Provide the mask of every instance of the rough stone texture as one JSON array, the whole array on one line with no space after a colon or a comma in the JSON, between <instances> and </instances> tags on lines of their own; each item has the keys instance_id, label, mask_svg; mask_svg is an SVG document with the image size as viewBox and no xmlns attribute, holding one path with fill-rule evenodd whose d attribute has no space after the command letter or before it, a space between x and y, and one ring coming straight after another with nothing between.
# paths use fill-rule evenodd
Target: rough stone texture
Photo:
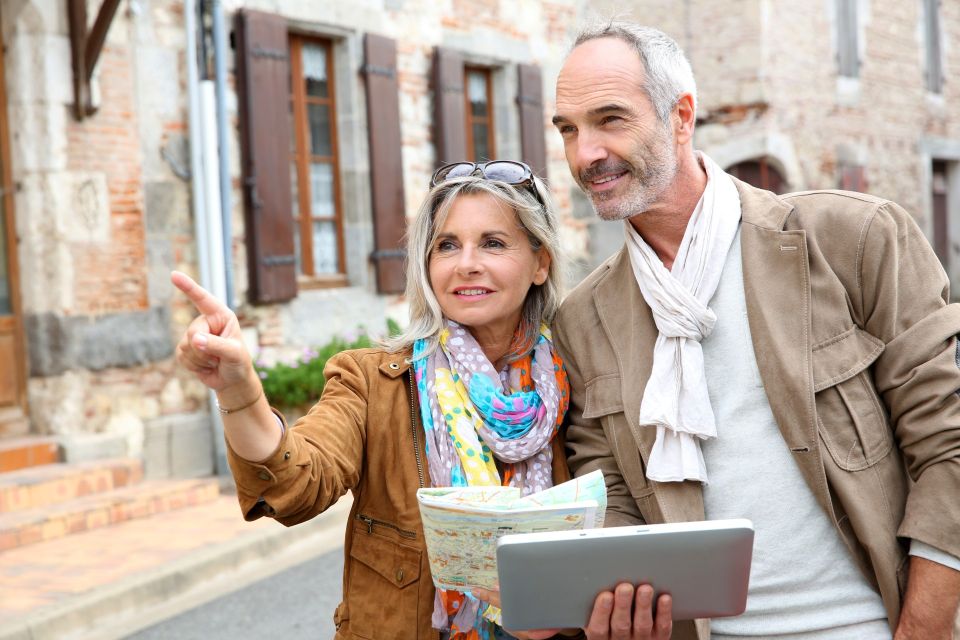
<instances>
[{"instance_id":1,"label":"rough stone texture","mask_svg":"<svg viewBox=\"0 0 960 640\"><path fill-rule=\"evenodd\" d=\"M53 314L28 315L25 322L30 347L30 371L32 376L42 377L58 375L68 370L82 368L95 371L111 367L140 365L166 358L172 354L173 346L169 331L169 310L163 306L148 311L118 314L99 317L65 317Z\"/></svg>"},{"instance_id":2,"label":"rough stone texture","mask_svg":"<svg viewBox=\"0 0 960 640\"><path fill-rule=\"evenodd\" d=\"M435 45L458 47L467 61L492 67L498 156L518 154L515 65L528 62L542 66L549 185L563 219L561 238L573 262L571 285L621 245L620 225L599 221L569 175L561 140L548 121L555 108L554 81L576 27L591 16L630 15L674 35L689 54L699 83L699 116L696 143L725 166L761 157L781 171L792 189L837 187L841 163L863 165L870 192L900 201L931 233L930 160L939 157L960 166L960 86L952 81L960 67L960 2L941 2L945 83L942 97L925 91L921 3L881 0L861 1L861 76L853 82L836 78L833 2L793 4L766 0L514 0L451 0L441 3L406 0L231 0L224 3L230 29L234 10L246 8L281 14L296 30L333 40L338 134L348 285L340 289L303 289L292 304L254 307L246 303L247 281L233 52L228 50L227 108L232 205L234 292L252 350L281 351L322 343L363 323L377 332L387 316L406 317L403 297L377 295L368 256L373 246L365 94L360 70L364 34L375 33L396 39L406 215L414 215L434 167L430 70ZM172 348L197 312L168 282L171 268L195 275L198 269L190 199L184 18L181 0L153 0L116 13L94 80L100 111L82 122L73 120L70 55L65 12L55 0L3 0L3 24L20 281L32 377L28 382L33 432L47 433L96 432L142 422L147 455L153 438L148 425L168 414L207 414L207 390L171 361ZM960 169L951 178L952 277L960 279Z\"/></svg>"},{"instance_id":3,"label":"rough stone texture","mask_svg":"<svg viewBox=\"0 0 960 640\"><path fill-rule=\"evenodd\" d=\"M144 427L145 436L143 452L145 479L200 477L213 473L214 457L213 432L209 414L205 413L169 415L146 421Z\"/></svg>"},{"instance_id":4,"label":"rough stone texture","mask_svg":"<svg viewBox=\"0 0 960 640\"><path fill-rule=\"evenodd\" d=\"M127 457L128 453L128 445L127 440L123 434L104 433L95 433L91 434L77 434L61 437L60 441L61 459L67 463L85 462L109 458Z\"/></svg>"}]
</instances>

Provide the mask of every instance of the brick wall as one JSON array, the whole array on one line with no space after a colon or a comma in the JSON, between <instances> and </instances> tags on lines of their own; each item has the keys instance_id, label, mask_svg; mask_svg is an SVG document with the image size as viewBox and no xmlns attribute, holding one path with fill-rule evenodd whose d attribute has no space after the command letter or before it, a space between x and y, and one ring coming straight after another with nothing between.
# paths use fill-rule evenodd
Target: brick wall
<instances>
[{"instance_id":1,"label":"brick wall","mask_svg":"<svg viewBox=\"0 0 960 640\"><path fill-rule=\"evenodd\" d=\"M397 40L406 214L412 216L423 198L434 164L429 77L433 46L455 46L469 57L505 67L525 62L541 65L544 81L544 114L550 187L564 219L562 237L581 274L620 245L620 235L596 220L568 174L561 140L548 123L554 109L554 80L578 23L591 17L617 14L640 19L673 35L688 52L698 79L701 119L696 142L707 151L738 159L767 154L781 163L793 188L836 187L840 162L862 162L872 192L901 201L924 223L927 202L922 141L927 138L960 141L960 90L952 80L960 66L960 3L942 2L946 82L943 97L933 98L924 91L919 3L872 0L863 22L863 67L855 92L837 82L831 2L803 3L780 0L637 0L631 3L575 0L453 0L443 3L390 0L334 0L320 5L296 0L233 0L225 3L229 29L233 10L248 8L281 14L300 29L331 37L336 43L340 134L351 287L304 291L289 305L254 307L245 304L246 269L232 52L227 55L236 295L252 346L267 352L316 344L363 322L376 331L387 313L404 313L400 298L376 296L366 257L372 245L364 95L360 75L362 34L372 31ZM170 327L152 340L166 343L167 354L100 369L75 359L29 381L34 431L103 431L172 414L206 411L206 390L173 365L171 348L195 314L188 302L173 293L167 279L170 268L197 273L189 183L176 172L189 166L184 19L181 0L156 0L120 6L96 74L101 110L83 123L73 120L69 46L65 19L52 0L24 0L3 14L14 169L23 297L28 319L38 319L30 347L35 354L51 347L59 335L84 335L77 327L123 316L130 335L142 329L137 319L163 308ZM123 351L120 340L104 341L103 350Z\"/></svg>"},{"instance_id":2,"label":"brick wall","mask_svg":"<svg viewBox=\"0 0 960 640\"><path fill-rule=\"evenodd\" d=\"M147 283L144 220L144 203L141 146L135 105L130 46L114 45L103 48L99 65L100 107L95 115L80 122L70 117L67 127L67 170L102 174L106 180L108 217L108 231L103 238L70 238L73 256L75 301L72 313L96 315L121 311L139 310L147 308ZM76 213L83 215L82 198ZM121 18L115 29L124 29Z\"/></svg>"}]
</instances>

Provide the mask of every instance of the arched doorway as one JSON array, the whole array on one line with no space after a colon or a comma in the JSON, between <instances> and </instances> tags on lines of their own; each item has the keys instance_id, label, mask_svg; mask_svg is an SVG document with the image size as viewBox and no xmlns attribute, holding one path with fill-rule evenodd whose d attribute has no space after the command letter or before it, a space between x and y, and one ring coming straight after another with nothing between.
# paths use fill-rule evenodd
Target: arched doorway
<instances>
[{"instance_id":1,"label":"arched doorway","mask_svg":"<svg viewBox=\"0 0 960 640\"><path fill-rule=\"evenodd\" d=\"M740 162L728 168L726 172L753 186L771 191L778 194L785 193L787 189L786 181L778 169L771 165L766 158L758 158Z\"/></svg>"}]
</instances>

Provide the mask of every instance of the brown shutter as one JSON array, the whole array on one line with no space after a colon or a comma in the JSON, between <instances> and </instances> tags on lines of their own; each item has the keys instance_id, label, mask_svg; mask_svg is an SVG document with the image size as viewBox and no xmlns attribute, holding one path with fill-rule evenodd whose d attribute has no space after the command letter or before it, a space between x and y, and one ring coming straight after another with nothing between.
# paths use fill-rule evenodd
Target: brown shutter
<instances>
[{"instance_id":1,"label":"brown shutter","mask_svg":"<svg viewBox=\"0 0 960 640\"><path fill-rule=\"evenodd\" d=\"M432 80L434 96L434 135L436 155L435 160L436 166L467 159L465 108L464 68L462 55L457 51L438 47L434 50L433 75Z\"/></svg>"},{"instance_id":2,"label":"brown shutter","mask_svg":"<svg viewBox=\"0 0 960 640\"><path fill-rule=\"evenodd\" d=\"M375 235L375 249L372 256L376 270L377 285L379 293L402 293L405 287L403 238L406 223L402 165L399 97L398 92L396 41L392 39L367 33L364 42L365 65L363 69L367 94L367 111L371 173L372 206Z\"/></svg>"},{"instance_id":3,"label":"brown shutter","mask_svg":"<svg viewBox=\"0 0 960 640\"><path fill-rule=\"evenodd\" d=\"M840 181L840 189L850 191L867 192L867 185L864 167L860 166L841 165L840 170L841 174Z\"/></svg>"},{"instance_id":4,"label":"brown shutter","mask_svg":"<svg viewBox=\"0 0 960 640\"><path fill-rule=\"evenodd\" d=\"M246 244L248 259L249 295L252 303L268 303L289 300L297 295L296 268L291 193L289 97L289 62L287 24L281 16L243 10L238 12L236 20L238 97L239 101Z\"/></svg>"},{"instance_id":5,"label":"brown shutter","mask_svg":"<svg viewBox=\"0 0 960 640\"><path fill-rule=\"evenodd\" d=\"M519 83L517 100L520 114L521 148L522 160L531 167L539 177L546 179L546 153L545 132L542 95L543 91L540 68L534 65L520 64L518 68Z\"/></svg>"}]
</instances>

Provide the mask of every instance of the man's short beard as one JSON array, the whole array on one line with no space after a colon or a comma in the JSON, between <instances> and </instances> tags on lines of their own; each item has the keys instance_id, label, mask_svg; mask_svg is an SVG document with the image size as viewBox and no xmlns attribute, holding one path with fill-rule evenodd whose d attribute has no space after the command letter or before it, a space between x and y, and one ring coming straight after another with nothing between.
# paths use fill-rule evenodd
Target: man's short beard
<instances>
[{"instance_id":1,"label":"man's short beard","mask_svg":"<svg viewBox=\"0 0 960 640\"><path fill-rule=\"evenodd\" d=\"M579 182L581 187L589 197L596 214L602 219L608 221L622 220L643 213L660 200L671 184L678 170L676 153L672 138L666 128L661 128L656 138L640 144L631 158L632 162L622 161L628 173L627 178L634 183L626 185L628 191L615 200L613 193L593 193L586 186L586 182L581 175ZM637 161L643 162L642 166L637 167Z\"/></svg>"}]
</instances>

